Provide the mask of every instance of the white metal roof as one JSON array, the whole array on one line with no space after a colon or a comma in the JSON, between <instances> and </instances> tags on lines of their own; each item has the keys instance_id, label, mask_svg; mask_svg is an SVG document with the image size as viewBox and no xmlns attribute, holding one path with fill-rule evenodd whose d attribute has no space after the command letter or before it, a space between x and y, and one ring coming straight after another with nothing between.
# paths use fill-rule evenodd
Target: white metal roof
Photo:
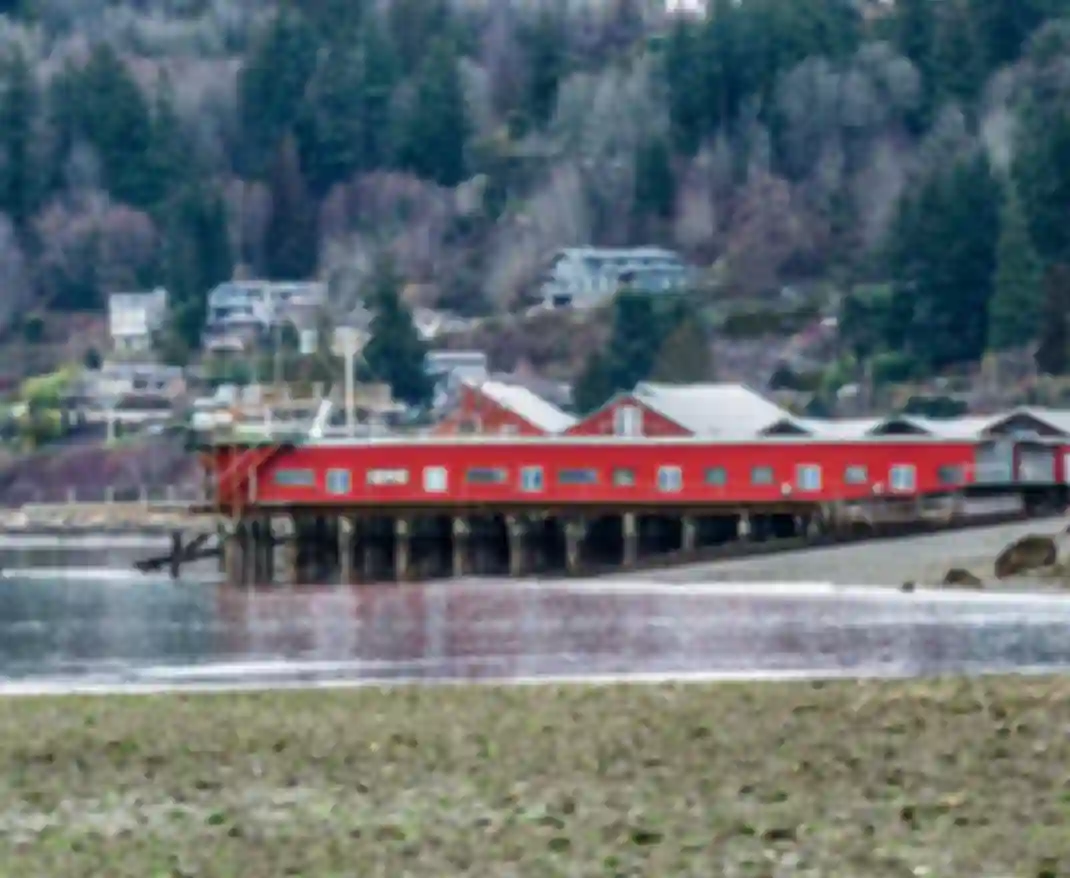
<instances>
[{"instance_id":1,"label":"white metal roof","mask_svg":"<svg viewBox=\"0 0 1070 878\"><path fill-rule=\"evenodd\" d=\"M522 385L488 380L486 381L466 381L465 383L479 391L502 407L518 415L526 421L547 433L560 433L575 424L576 419Z\"/></svg>"},{"instance_id":2,"label":"white metal roof","mask_svg":"<svg viewBox=\"0 0 1070 878\"><path fill-rule=\"evenodd\" d=\"M847 439L868 437L878 425L882 423L882 419L873 417L865 418L841 418L831 419L809 418L794 418L792 422L820 438L838 438Z\"/></svg>"},{"instance_id":3,"label":"white metal roof","mask_svg":"<svg viewBox=\"0 0 1070 878\"><path fill-rule=\"evenodd\" d=\"M1022 406L1010 411L988 418L992 426L1018 416L1022 416L1032 418L1049 426L1058 432L1070 435L1070 410L1065 410L1031 406Z\"/></svg>"},{"instance_id":4,"label":"white metal roof","mask_svg":"<svg viewBox=\"0 0 1070 878\"><path fill-rule=\"evenodd\" d=\"M920 432L932 436L947 439L963 439L967 440L979 438L993 424L1003 419L1003 416L991 415L969 415L950 418L934 418L912 415L897 415L881 419L873 428L874 431L886 425L894 423L903 423L911 426Z\"/></svg>"},{"instance_id":5,"label":"white metal roof","mask_svg":"<svg viewBox=\"0 0 1070 878\"><path fill-rule=\"evenodd\" d=\"M744 385L733 383L701 383L682 385L641 382L635 388L632 395L645 406L663 415L696 435L754 435L782 420L791 418L790 413Z\"/></svg>"}]
</instances>

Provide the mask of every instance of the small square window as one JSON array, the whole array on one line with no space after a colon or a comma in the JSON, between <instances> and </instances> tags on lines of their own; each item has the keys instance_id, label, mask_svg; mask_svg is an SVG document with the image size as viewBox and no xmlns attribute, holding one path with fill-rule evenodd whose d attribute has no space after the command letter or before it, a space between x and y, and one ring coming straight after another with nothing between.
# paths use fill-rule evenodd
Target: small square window
<instances>
[{"instance_id":1,"label":"small square window","mask_svg":"<svg viewBox=\"0 0 1070 878\"><path fill-rule=\"evenodd\" d=\"M526 466L521 468L521 489L525 492L541 492L544 487L543 467L539 466Z\"/></svg>"},{"instance_id":2,"label":"small square window","mask_svg":"<svg viewBox=\"0 0 1070 878\"><path fill-rule=\"evenodd\" d=\"M727 483L727 472L725 467L718 466L707 468L705 472L705 484L712 487L724 487Z\"/></svg>"},{"instance_id":3,"label":"small square window","mask_svg":"<svg viewBox=\"0 0 1070 878\"><path fill-rule=\"evenodd\" d=\"M658 472L658 490L664 492L679 492L682 488L682 472L680 467L676 466L661 466Z\"/></svg>"},{"instance_id":4,"label":"small square window","mask_svg":"<svg viewBox=\"0 0 1070 878\"><path fill-rule=\"evenodd\" d=\"M820 466L813 464L801 464L796 466L796 485L799 490L810 492L816 492L821 490L821 470Z\"/></svg>"},{"instance_id":5,"label":"small square window","mask_svg":"<svg viewBox=\"0 0 1070 878\"><path fill-rule=\"evenodd\" d=\"M757 466L752 468L751 477L751 481L752 485L772 485L774 481L774 476L772 467L766 466Z\"/></svg>"},{"instance_id":6,"label":"small square window","mask_svg":"<svg viewBox=\"0 0 1070 878\"><path fill-rule=\"evenodd\" d=\"M423 471L423 479L424 491L428 493L446 493L448 486L448 475L445 467L433 466L435 467L425 467Z\"/></svg>"},{"instance_id":7,"label":"small square window","mask_svg":"<svg viewBox=\"0 0 1070 878\"><path fill-rule=\"evenodd\" d=\"M347 469L330 469L327 471L326 482L327 493L334 495L348 495L351 491L351 472Z\"/></svg>"},{"instance_id":8,"label":"small square window","mask_svg":"<svg viewBox=\"0 0 1070 878\"><path fill-rule=\"evenodd\" d=\"M915 490L915 468L913 465L901 464L891 466L890 475L890 485L892 490L898 492L911 492Z\"/></svg>"},{"instance_id":9,"label":"small square window","mask_svg":"<svg viewBox=\"0 0 1070 878\"><path fill-rule=\"evenodd\" d=\"M613 484L617 487L634 487L636 483L634 470L627 468L615 468L613 472Z\"/></svg>"},{"instance_id":10,"label":"small square window","mask_svg":"<svg viewBox=\"0 0 1070 878\"><path fill-rule=\"evenodd\" d=\"M844 482L849 485L865 485L868 481L868 471L866 466L862 465L850 465L845 468L844 475Z\"/></svg>"}]
</instances>

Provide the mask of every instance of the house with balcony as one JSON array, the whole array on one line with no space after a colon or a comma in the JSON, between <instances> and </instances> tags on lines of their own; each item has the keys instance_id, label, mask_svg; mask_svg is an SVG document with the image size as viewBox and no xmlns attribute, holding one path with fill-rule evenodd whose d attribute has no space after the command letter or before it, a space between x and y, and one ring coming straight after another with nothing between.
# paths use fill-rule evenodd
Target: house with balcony
<instances>
[{"instance_id":1,"label":"house with balcony","mask_svg":"<svg viewBox=\"0 0 1070 878\"><path fill-rule=\"evenodd\" d=\"M539 288L538 297L542 308L589 308L603 303L624 286L653 295L677 292L691 288L698 279L698 272L673 251L654 247L626 248L585 248L563 248L555 253Z\"/></svg>"},{"instance_id":2,"label":"house with balcony","mask_svg":"<svg viewBox=\"0 0 1070 878\"><path fill-rule=\"evenodd\" d=\"M315 282L278 282L259 280L235 280L221 283L208 293L205 335L210 347L226 344L232 346L237 338L243 340L268 334L275 328L289 322L300 328L311 322L309 315L321 309L326 304L326 284Z\"/></svg>"},{"instance_id":3,"label":"house with balcony","mask_svg":"<svg viewBox=\"0 0 1070 878\"><path fill-rule=\"evenodd\" d=\"M167 317L168 295L166 289L158 288L150 292L127 292L111 294L108 299L109 327L113 350L120 355L145 354L152 350L155 336L164 326Z\"/></svg>"}]
</instances>

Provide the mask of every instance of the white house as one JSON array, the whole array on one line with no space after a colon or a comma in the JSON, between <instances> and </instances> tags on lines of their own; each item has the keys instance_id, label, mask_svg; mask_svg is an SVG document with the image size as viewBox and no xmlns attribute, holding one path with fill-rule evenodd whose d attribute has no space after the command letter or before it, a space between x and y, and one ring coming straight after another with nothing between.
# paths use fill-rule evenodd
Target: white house
<instances>
[{"instance_id":1,"label":"white house","mask_svg":"<svg viewBox=\"0 0 1070 878\"><path fill-rule=\"evenodd\" d=\"M158 288L150 292L136 293L114 293L109 296L109 328L114 351L123 353L143 353L152 349L154 335L163 328L167 316L168 296L166 289Z\"/></svg>"},{"instance_id":2,"label":"white house","mask_svg":"<svg viewBox=\"0 0 1070 878\"><path fill-rule=\"evenodd\" d=\"M264 332L325 303L327 285L317 282L274 282L259 280L243 280L223 282L208 293L206 328L210 335L226 335L245 328L254 328Z\"/></svg>"},{"instance_id":3,"label":"white house","mask_svg":"<svg viewBox=\"0 0 1070 878\"><path fill-rule=\"evenodd\" d=\"M697 273L674 252L657 247L625 248L587 248L563 248L554 254L539 291L542 307L549 309L573 307L580 308L596 306L612 296L625 284L637 290L651 294L667 293L688 288L697 280Z\"/></svg>"}]
</instances>

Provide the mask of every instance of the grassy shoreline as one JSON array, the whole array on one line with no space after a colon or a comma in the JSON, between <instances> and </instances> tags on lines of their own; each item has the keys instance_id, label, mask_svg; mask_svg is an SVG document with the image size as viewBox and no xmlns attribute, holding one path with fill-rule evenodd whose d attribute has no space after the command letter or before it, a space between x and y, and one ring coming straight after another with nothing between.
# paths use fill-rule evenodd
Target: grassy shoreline
<instances>
[{"instance_id":1,"label":"grassy shoreline","mask_svg":"<svg viewBox=\"0 0 1070 878\"><path fill-rule=\"evenodd\" d=\"M458 687L248 694L10 699L0 717L0 856L13 874L258 876L413 875L713 875L1057 875L1070 868L1070 678L992 678L916 682L790 683L581 687Z\"/></svg>"}]
</instances>

